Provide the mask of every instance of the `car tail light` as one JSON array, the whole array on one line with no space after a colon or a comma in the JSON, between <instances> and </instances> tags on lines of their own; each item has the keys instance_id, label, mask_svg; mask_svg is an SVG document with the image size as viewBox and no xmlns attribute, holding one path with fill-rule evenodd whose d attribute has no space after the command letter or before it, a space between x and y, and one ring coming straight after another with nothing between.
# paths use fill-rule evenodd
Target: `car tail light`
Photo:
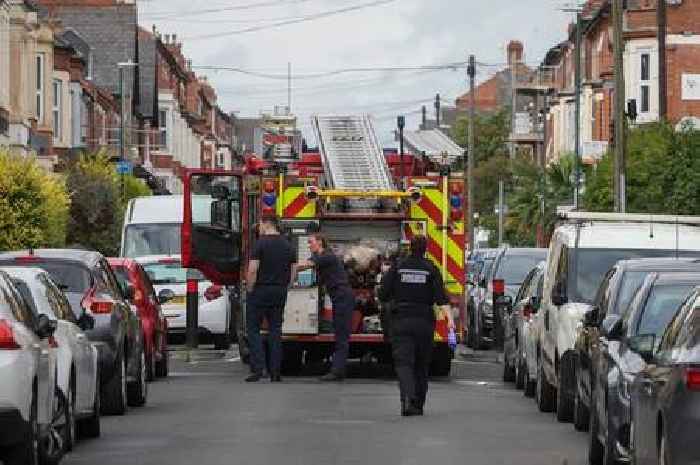
<instances>
[{"instance_id":1,"label":"car tail light","mask_svg":"<svg viewBox=\"0 0 700 465\"><path fill-rule=\"evenodd\" d=\"M210 301L220 298L223 294L222 290L223 290L222 286L215 284L206 289L206 290L204 294L205 298Z\"/></svg>"},{"instance_id":2,"label":"car tail light","mask_svg":"<svg viewBox=\"0 0 700 465\"><path fill-rule=\"evenodd\" d=\"M9 322L5 320L0 320L0 350L17 350L21 348L14 338L14 334Z\"/></svg>"},{"instance_id":3,"label":"car tail light","mask_svg":"<svg viewBox=\"0 0 700 465\"><path fill-rule=\"evenodd\" d=\"M501 279L494 279L492 282L493 295L503 295L505 292L505 281Z\"/></svg>"},{"instance_id":4,"label":"car tail light","mask_svg":"<svg viewBox=\"0 0 700 465\"><path fill-rule=\"evenodd\" d=\"M36 263L41 261L42 259L39 257L32 255L26 255L28 256L23 256L17 257L13 260L16 262L21 263Z\"/></svg>"},{"instance_id":5,"label":"car tail light","mask_svg":"<svg viewBox=\"0 0 700 465\"><path fill-rule=\"evenodd\" d=\"M114 302L106 300L93 300L90 304L90 309L93 314L108 314L112 312L114 306Z\"/></svg>"},{"instance_id":6,"label":"car tail light","mask_svg":"<svg viewBox=\"0 0 700 465\"><path fill-rule=\"evenodd\" d=\"M689 391L690 390L696 391L700 390L700 368L687 368L685 372L686 385Z\"/></svg>"},{"instance_id":7,"label":"car tail light","mask_svg":"<svg viewBox=\"0 0 700 465\"><path fill-rule=\"evenodd\" d=\"M54 349L59 347L59 346L54 336L53 335L49 337L48 340L49 347L54 348Z\"/></svg>"}]
</instances>

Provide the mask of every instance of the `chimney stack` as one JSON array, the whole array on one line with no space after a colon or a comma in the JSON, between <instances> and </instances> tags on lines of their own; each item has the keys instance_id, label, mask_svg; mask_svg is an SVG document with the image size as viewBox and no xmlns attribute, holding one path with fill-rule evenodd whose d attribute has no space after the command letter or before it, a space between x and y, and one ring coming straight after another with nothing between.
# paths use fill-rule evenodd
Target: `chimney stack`
<instances>
[{"instance_id":1,"label":"chimney stack","mask_svg":"<svg viewBox=\"0 0 700 465\"><path fill-rule=\"evenodd\" d=\"M522 62L524 47L521 41L514 40L509 42L508 47L508 63L509 67Z\"/></svg>"}]
</instances>

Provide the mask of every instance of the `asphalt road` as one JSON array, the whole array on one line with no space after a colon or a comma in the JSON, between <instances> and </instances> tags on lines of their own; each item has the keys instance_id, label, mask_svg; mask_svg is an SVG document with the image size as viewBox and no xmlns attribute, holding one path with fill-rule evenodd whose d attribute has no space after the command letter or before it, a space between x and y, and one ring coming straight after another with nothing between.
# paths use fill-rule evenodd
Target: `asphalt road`
<instances>
[{"instance_id":1,"label":"asphalt road","mask_svg":"<svg viewBox=\"0 0 700 465\"><path fill-rule=\"evenodd\" d=\"M552 415L539 413L531 400L500 380L501 368L493 353L479 353L458 357L452 378L433 381L425 417L400 417L397 385L385 370L354 365L351 378L342 384L321 384L313 377L285 378L282 384L260 383L244 384L245 367L234 357L190 363L173 360L170 379L151 384L147 407L131 410L125 417L103 417L103 437L97 440L81 442L63 463L67 465L229 465L233 464L262 465L281 463L288 465L362 464L403 465L494 465L499 464L538 465L585 464L586 436L573 430L572 426L558 424Z\"/></svg>"}]
</instances>

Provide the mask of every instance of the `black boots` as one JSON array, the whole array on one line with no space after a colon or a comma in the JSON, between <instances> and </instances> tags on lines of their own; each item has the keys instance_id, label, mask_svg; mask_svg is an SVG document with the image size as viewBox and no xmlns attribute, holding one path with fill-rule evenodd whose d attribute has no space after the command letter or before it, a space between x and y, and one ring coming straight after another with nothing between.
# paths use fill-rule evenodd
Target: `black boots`
<instances>
[{"instance_id":1,"label":"black boots","mask_svg":"<svg viewBox=\"0 0 700 465\"><path fill-rule=\"evenodd\" d=\"M282 380L280 375L278 374L271 374L270 377L270 381L273 382L281 382Z\"/></svg>"},{"instance_id":2,"label":"black boots","mask_svg":"<svg viewBox=\"0 0 700 465\"><path fill-rule=\"evenodd\" d=\"M261 380L262 378L262 374L260 373L251 373L245 380L245 382L257 382Z\"/></svg>"},{"instance_id":3,"label":"black boots","mask_svg":"<svg viewBox=\"0 0 700 465\"><path fill-rule=\"evenodd\" d=\"M345 376L342 374L331 371L327 374L321 377L319 381L326 382L339 382L344 380Z\"/></svg>"},{"instance_id":4,"label":"black boots","mask_svg":"<svg viewBox=\"0 0 700 465\"><path fill-rule=\"evenodd\" d=\"M423 416L423 410L422 406L419 406L415 401L404 399L402 399L401 404L402 408L401 409L401 416Z\"/></svg>"}]
</instances>

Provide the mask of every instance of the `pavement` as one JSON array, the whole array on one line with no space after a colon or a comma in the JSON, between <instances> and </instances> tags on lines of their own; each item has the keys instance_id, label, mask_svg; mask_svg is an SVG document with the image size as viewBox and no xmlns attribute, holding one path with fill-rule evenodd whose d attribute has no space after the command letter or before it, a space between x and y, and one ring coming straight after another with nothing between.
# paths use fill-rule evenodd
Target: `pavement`
<instances>
[{"instance_id":1,"label":"pavement","mask_svg":"<svg viewBox=\"0 0 700 465\"><path fill-rule=\"evenodd\" d=\"M266 465L281 463L288 465L349 465L360 464L405 465L448 464L489 465L505 464L532 465L581 465L585 464L586 436L573 430L572 426L557 423L553 415L540 413L531 399L501 381L502 368L495 352L475 352L460 347L451 377L432 381L425 417L400 417L397 385L388 369L359 363L351 364L350 379L338 384L322 384L313 376L285 377L282 384L242 382L247 372L235 352L195 351L184 356L180 350L173 355L170 378L151 383L147 406L132 409L124 417L103 417L101 439L80 442L63 463L67 465L229 465L233 464Z\"/></svg>"}]
</instances>

